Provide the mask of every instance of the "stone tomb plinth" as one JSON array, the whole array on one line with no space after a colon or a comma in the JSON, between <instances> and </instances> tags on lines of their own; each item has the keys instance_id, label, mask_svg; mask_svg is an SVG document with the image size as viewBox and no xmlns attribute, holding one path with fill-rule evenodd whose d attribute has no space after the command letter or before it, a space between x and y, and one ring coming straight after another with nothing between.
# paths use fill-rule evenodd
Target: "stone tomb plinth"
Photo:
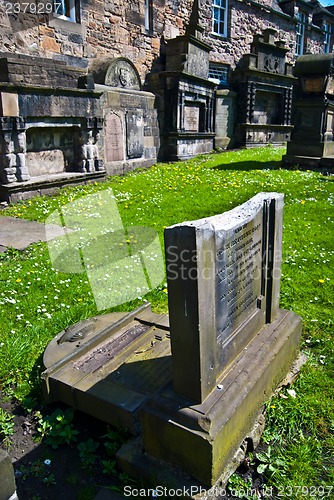
<instances>
[{"instance_id":1,"label":"stone tomb plinth","mask_svg":"<svg viewBox=\"0 0 334 500\"><path fill-rule=\"evenodd\" d=\"M334 171L334 135L333 131L334 113L334 65L333 54L306 54L298 58L293 72L298 78L296 98L294 102L294 128L291 139L287 144L287 153L282 159L284 164L290 166L298 166L302 168L311 168L317 170Z\"/></svg>"},{"instance_id":2,"label":"stone tomb plinth","mask_svg":"<svg viewBox=\"0 0 334 500\"><path fill-rule=\"evenodd\" d=\"M284 379L298 353L302 321L295 313L279 309L283 200L283 195L275 193L261 193L239 207L220 215L177 225L166 229L165 238L169 307L169 317L155 315L146 307L128 314L120 313L93 318L93 323L81 323L58 335L45 352L44 361L47 368L42 377L47 401L60 400L109 422L125 427L139 437L122 448L118 454L118 463L127 474L154 479L155 483L181 486L192 484L209 489L232 473L239 463L234 460L244 439L251 436L263 403L269 399L280 381ZM165 477L169 466L175 467L170 476Z\"/></svg>"}]
</instances>

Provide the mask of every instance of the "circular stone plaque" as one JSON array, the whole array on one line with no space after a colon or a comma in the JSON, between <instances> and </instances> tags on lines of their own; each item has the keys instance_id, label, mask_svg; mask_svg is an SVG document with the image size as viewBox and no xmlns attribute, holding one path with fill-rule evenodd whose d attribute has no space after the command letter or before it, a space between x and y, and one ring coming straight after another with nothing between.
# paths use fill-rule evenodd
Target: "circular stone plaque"
<instances>
[{"instance_id":1,"label":"circular stone plaque","mask_svg":"<svg viewBox=\"0 0 334 500\"><path fill-rule=\"evenodd\" d=\"M125 58L117 58L112 60L106 72L105 79L105 85L116 87L120 87L125 89L140 90L141 88L141 84L139 74L136 68L133 63L129 60Z\"/></svg>"}]
</instances>

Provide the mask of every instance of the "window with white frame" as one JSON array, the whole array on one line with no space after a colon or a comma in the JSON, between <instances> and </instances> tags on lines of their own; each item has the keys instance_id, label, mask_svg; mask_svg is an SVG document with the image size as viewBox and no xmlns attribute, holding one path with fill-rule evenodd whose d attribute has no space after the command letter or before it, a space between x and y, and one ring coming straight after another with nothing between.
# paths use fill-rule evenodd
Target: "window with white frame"
<instances>
[{"instance_id":1,"label":"window with white frame","mask_svg":"<svg viewBox=\"0 0 334 500\"><path fill-rule=\"evenodd\" d=\"M212 0L212 32L219 35L227 37L227 30L228 8L228 0Z\"/></svg>"},{"instance_id":2,"label":"window with white frame","mask_svg":"<svg viewBox=\"0 0 334 500\"><path fill-rule=\"evenodd\" d=\"M219 86L227 86L229 82L229 80L230 66L226 64L210 63L209 66L209 78L213 79L217 81L219 80Z\"/></svg>"},{"instance_id":3,"label":"window with white frame","mask_svg":"<svg viewBox=\"0 0 334 500\"><path fill-rule=\"evenodd\" d=\"M151 32L153 29L153 1L151 0L144 0L144 25L146 30Z\"/></svg>"},{"instance_id":4,"label":"window with white frame","mask_svg":"<svg viewBox=\"0 0 334 500\"><path fill-rule=\"evenodd\" d=\"M53 0L53 12L55 16L61 19L66 20L72 22L76 22L76 9L75 0Z\"/></svg>"},{"instance_id":5,"label":"window with white frame","mask_svg":"<svg viewBox=\"0 0 334 500\"><path fill-rule=\"evenodd\" d=\"M332 25L326 22L324 24L324 53L329 53L331 52L332 40L331 41L332 33Z\"/></svg>"},{"instance_id":6,"label":"window with white frame","mask_svg":"<svg viewBox=\"0 0 334 500\"><path fill-rule=\"evenodd\" d=\"M295 55L298 56L302 55L304 53L305 35L305 26L307 22L307 17L306 13L299 11L297 15L298 22L296 26L296 46Z\"/></svg>"}]
</instances>

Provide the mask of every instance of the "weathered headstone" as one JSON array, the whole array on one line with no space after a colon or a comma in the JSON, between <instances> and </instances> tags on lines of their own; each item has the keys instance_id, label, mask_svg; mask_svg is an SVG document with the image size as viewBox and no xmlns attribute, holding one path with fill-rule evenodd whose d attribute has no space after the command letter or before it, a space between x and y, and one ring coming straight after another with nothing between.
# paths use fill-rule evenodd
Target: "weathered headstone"
<instances>
[{"instance_id":1,"label":"weathered headstone","mask_svg":"<svg viewBox=\"0 0 334 500\"><path fill-rule=\"evenodd\" d=\"M59 335L46 351L44 358L48 370L44 374L44 388L49 400L60 399L107 421L125 426L134 433L141 429L142 439L139 445L127 446L118 453L119 464L127 474L151 475L162 482L167 479L162 472L161 460L174 465L192 477L197 484L210 488L233 472L238 465L240 445L247 438L253 439L255 425L263 403L268 400L280 381L284 379L299 351L301 320L296 314L279 308L282 231L283 195L276 193L260 193L244 204L224 214L175 225L166 229L165 237L169 306L169 317L154 315L146 308L118 317L116 313L95 318L92 324L80 324ZM186 484L183 476L175 479L178 486ZM169 331L171 339L171 357L169 347Z\"/></svg>"},{"instance_id":2,"label":"weathered headstone","mask_svg":"<svg viewBox=\"0 0 334 500\"><path fill-rule=\"evenodd\" d=\"M126 117L126 132L127 152L128 158L139 158L143 156L144 150L144 143L143 110L133 110L127 112Z\"/></svg>"},{"instance_id":3,"label":"weathered headstone","mask_svg":"<svg viewBox=\"0 0 334 500\"><path fill-rule=\"evenodd\" d=\"M278 310L281 250L283 195L273 194L259 194L244 205L224 214L196 221L183 223L167 229L165 233L167 271L173 362L173 383L176 391L198 402L202 402L214 388L218 377L264 324L276 316Z\"/></svg>"},{"instance_id":4,"label":"weathered headstone","mask_svg":"<svg viewBox=\"0 0 334 500\"><path fill-rule=\"evenodd\" d=\"M113 161L119 161L124 159L124 148L123 144L124 140L124 134L123 134L121 118L115 113L109 112L106 117L105 121L106 153L106 158L108 162Z\"/></svg>"},{"instance_id":5,"label":"weathered headstone","mask_svg":"<svg viewBox=\"0 0 334 500\"><path fill-rule=\"evenodd\" d=\"M143 439L146 456L176 464L203 484L210 487L217 483L233 461L242 441L251 433L261 408L287 373L298 352L302 321L296 314L279 309L282 229L283 195L275 193L261 193L242 205L221 215L176 225L166 229L165 236L173 378L172 385L165 388L147 402L142 412ZM154 469L153 460L149 467ZM157 474L160 468L154 467Z\"/></svg>"},{"instance_id":6,"label":"weathered headstone","mask_svg":"<svg viewBox=\"0 0 334 500\"><path fill-rule=\"evenodd\" d=\"M184 129L187 131L191 131L198 132L199 130L199 122L200 110L199 106L185 106L184 109Z\"/></svg>"}]
</instances>

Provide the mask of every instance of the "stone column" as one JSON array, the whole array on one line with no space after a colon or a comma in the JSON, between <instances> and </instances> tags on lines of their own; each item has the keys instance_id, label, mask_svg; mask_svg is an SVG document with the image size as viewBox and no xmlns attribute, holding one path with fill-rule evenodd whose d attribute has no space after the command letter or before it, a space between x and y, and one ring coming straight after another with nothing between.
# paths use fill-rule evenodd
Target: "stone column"
<instances>
[{"instance_id":1,"label":"stone column","mask_svg":"<svg viewBox=\"0 0 334 500\"><path fill-rule=\"evenodd\" d=\"M26 157L25 159L26 151L26 128L24 120L20 118L16 118L16 135L15 139L16 161L16 170L17 168L16 174L19 181L28 181L30 178L26 164Z\"/></svg>"},{"instance_id":2,"label":"stone column","mask_svg":"<svg viewBox=\"0 0 334 500\"><path fill-rule=\"evenodd\" d=\"M100 135L98 129L87 129L82 131L80 140L81 144L80 150L81 148L80 156L78 164L78 172L92 172L96 171L103 170L102 160L99 159L99 155L97 143Z\"/></svg>"},{"instance_id":3,"label":"stone column","mask_svg":"<svg viewBox=\"0 0 334 500\"><path fill-rule=\"evenodd\" d=\"M248 83L247 94L247 114L246 123L251 124L253 120L254 114L255 103L256 93L256 83L254 82L250 82L252 83Z\"/></svg>"},{"instance_id":4,"label":"stone column","mask_svg":"<svg viewBox=\"0 0 334 500\"><path fill-rule=\"evenodd\" d=\"M15 148L13 138L13 119L9 117L4 117L0 119L1 135L1 158L0 162L1 174L1 180L4 184L8 184L17 181L16 174L16 161Z\"/></svg>"}]
</instances>

